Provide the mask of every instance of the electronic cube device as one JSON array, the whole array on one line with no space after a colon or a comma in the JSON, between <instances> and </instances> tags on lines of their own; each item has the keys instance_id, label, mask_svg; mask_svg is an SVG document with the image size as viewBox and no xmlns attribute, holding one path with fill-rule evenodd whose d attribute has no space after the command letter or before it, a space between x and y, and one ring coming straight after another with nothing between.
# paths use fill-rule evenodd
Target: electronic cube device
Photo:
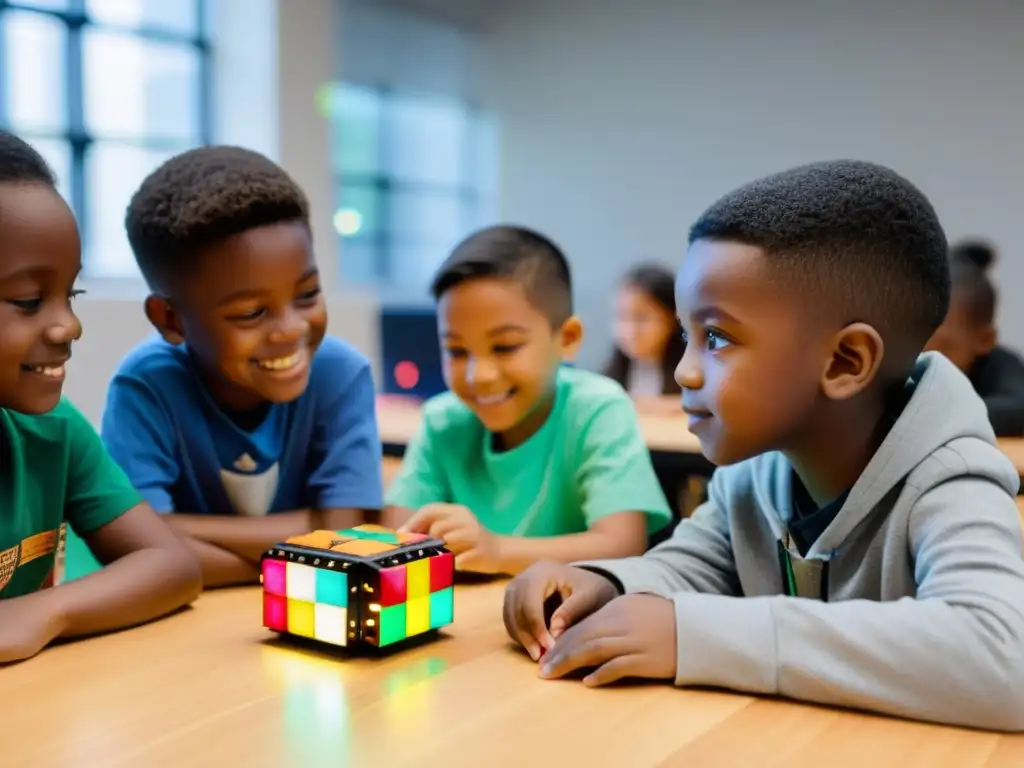
<instances>
[{"instance_id":1,"label":"electronic cube device","mask_svg":"<svg viewBox=\"0 0 1024 768\"><path fill-rule=\"evenodd\" d=\"M263 591L263 623L269 630L343 647L385 647L453 623L454 606L454 558L441 541L421 534L401 532L378 525L362 525L340 531L319 530L290 539L269 549L261 558L261 579Z\"/></svg>"}]
</instances>

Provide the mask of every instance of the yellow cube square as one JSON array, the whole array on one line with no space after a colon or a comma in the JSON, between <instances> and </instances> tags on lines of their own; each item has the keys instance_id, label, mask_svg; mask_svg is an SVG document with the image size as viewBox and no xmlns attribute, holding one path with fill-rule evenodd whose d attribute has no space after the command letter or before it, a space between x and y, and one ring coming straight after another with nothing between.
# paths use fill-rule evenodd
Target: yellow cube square
<instances>
[{"instance_id":1,"label":"yellow cube square","mask_svg":"<svg viewBox=\"0 0 1024 768\"><path fill-rule=\"evenodd\" d=\"M406 636L409 637L426 632L430 629L430 598L428 596L409 599L406 605Z\"/></svg>"},{"instance_id":2,"label":"yellow cube square","mask_svg":"<svg viewBox=\"0 0 1024 768\"><path fill-rule=\"evenodd\" d=\"M407 575L407 598L410 602L414 599L419 598L428 598L430 593L430 563L429 558L408 563L406 567Z\"/></svg>"},{"instance_id":3,"label":"yellow cube square","mask_svg":"<svg viewBox=\"0 0 1024 768\"><path fill-rule=\"evenodd\" d=\"M289 599L287 609L288 632L301 637L315 638L315 603L293 599Z\"/></svg>"}]
</instances>

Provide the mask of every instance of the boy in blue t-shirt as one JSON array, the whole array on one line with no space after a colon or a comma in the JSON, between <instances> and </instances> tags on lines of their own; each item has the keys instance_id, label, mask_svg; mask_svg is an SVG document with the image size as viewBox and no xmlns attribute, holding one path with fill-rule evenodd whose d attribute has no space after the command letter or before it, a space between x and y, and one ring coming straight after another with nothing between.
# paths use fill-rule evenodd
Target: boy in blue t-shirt
<instances>
[{"instance_id":1,"label":"boy in blue t-shirt","mask_svg":"<svg viewBox=\"0 0 1024 768\"><path fill-rule=\"evenodd\" d=\"M541 558L568 562L581 558L627 556L645 551L648 533L661 529L671 517L639 427L634 405L621 386L606 377L560 365L574 356L582 337L582 325L572 313L570 274L564 255L545 237L524 229L499 225L477 232L458 245L440 270L431 289L437 300L445 379L451 391L425 403L423 427L408 448L401 469L386 495L389 506L413 514L405 527L444 539L462 570L515 574Z\"/></svg>"},{"instance_id":2,"label":"boy in blue t-shirt","mask_svg":"<svg viewBox=\"0 0 1024 768\"><path fill-rule=\"evenodd\" d=\"M110 387L101 430L108 448L149 503L188 541L201 560L206 586L256 582L260 555L276 542L319 527L340 528L361 521L365 511L382 508L381 452L374 412L375 391L368 360L348 344L326 336L327 314L312 246L306 195L280 167L256 152L215 145L192 150L172 158L146 178L128 206L125 227L139 266L153 293L145 301L145 313L162 337L142 343L125 358Z\"/></svg>"},{"instance_id":3,"label":"boy in blue t-shirt","mask_svg":"<svg viewBox=\"0 0 1024 768\"><path fill-rule=\"evenodd\" d=\"M56 638L86 635L135 625L168 613L194 600L201 587L198 563L188 550L159 520L104 449L101 440L88 420L61 395L72 344L83 332L71 305L81 265L81 245L74 216L56 189L53 174L36 150L14 135L0 131L0 290L0 665L31 657ZM61 583L59 556L66 524L81 537L95 558L109 567L73 583Z\"/></svg>"}]
</instances>

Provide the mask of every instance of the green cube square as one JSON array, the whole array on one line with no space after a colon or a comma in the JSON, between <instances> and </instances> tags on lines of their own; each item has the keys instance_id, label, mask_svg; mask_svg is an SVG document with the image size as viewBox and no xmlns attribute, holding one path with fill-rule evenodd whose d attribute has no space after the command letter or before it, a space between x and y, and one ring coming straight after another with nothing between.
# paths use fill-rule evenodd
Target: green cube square
<instances>
[{"instance_id":1,"label":"green cube square","mask_svg":"<svg viewBox=\"0 0 1024 768\"><path fill-rule=\"evenodd\" d=\"M345 529L336 532L342 538L351 538L363 540L373 540L398 545L397 533L384 531L367 531L352 529Z\"/></svg>"},{"instance_id":2,"label":"green cube square","mask_svg":"<svg viewBox=\"0 0 1024 768\"><path fill-rule=\"evenodd\" d=\"M398 605L382 608L379 614L379 648L406 639L406 605L403 603Z\"/></svg>"},{"instance_id":3,"label":"green cube square","mask_svg":"<svg viewBox=\"0 0 1024 768\"><path fill-rule=\"evenodd\" d=\"M445 626L453 622L454 603L454 592L452 586L444 589L430 593L430 629L436 629Z\"/></svg>"},{"instance_id":4,"label":"green cube square","mask_svg":"<svg viewBox=\"0 0 1024 768\"><path fill-rule=\"evenodd\" d=\"M316 573L316 602L341 607L347 607L348 591L347 573L320 568Z\"/></svg>"}]
</instances>

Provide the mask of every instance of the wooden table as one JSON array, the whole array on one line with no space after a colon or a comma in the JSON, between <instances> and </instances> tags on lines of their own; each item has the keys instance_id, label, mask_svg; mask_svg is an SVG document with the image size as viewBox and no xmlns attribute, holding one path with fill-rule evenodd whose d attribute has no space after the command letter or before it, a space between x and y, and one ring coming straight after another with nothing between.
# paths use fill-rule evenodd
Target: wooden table
<instances>
[{"instance_id":1,"label":"wooden table","mask_svg":"<svg viewBox=\"0 0 1024 768\"><path fill-rule=\"evenodd\" d=\"M667 412L662 404L659 408L638 409L640 426L648 446L655 453L674 455L689 463L682 470L688 472L697 472L711 467L701 455L699 440L688 430L686 417L681 412L675 415ZM386 448L390 446L393 453L400 453L419 427L421 417L419 406L411 402L380 400L377 407L377 417L381 438ZM999 446L1014 463L1024 477L1024 438L1003 438L998 441Z\"/></svg>"},{"instance_id":2,"label":"wooden table","mask_svg":"<svg viewBox=\"0 0 1024 768\"><path fill-rule=\"evenodd\" d=\"M510 647L499 616L503 583L458 587L455 623L440 641L379 659L349 659L285 645L260 627L260 594L253 588L206 593L192 608L166 620L126 632L52 648L33 660L0 670L0 764L7 768L160 768L241 766L252 768L372 766L605 766L768 767L817 766L825 754L830 768L843 768L867 760L872 767L989 768L1024 766L1024 737L973 732L719 692L683 691L661 684L589 690L577 682L540 680L530 659Z\"/></svg>"}]
</instances>

